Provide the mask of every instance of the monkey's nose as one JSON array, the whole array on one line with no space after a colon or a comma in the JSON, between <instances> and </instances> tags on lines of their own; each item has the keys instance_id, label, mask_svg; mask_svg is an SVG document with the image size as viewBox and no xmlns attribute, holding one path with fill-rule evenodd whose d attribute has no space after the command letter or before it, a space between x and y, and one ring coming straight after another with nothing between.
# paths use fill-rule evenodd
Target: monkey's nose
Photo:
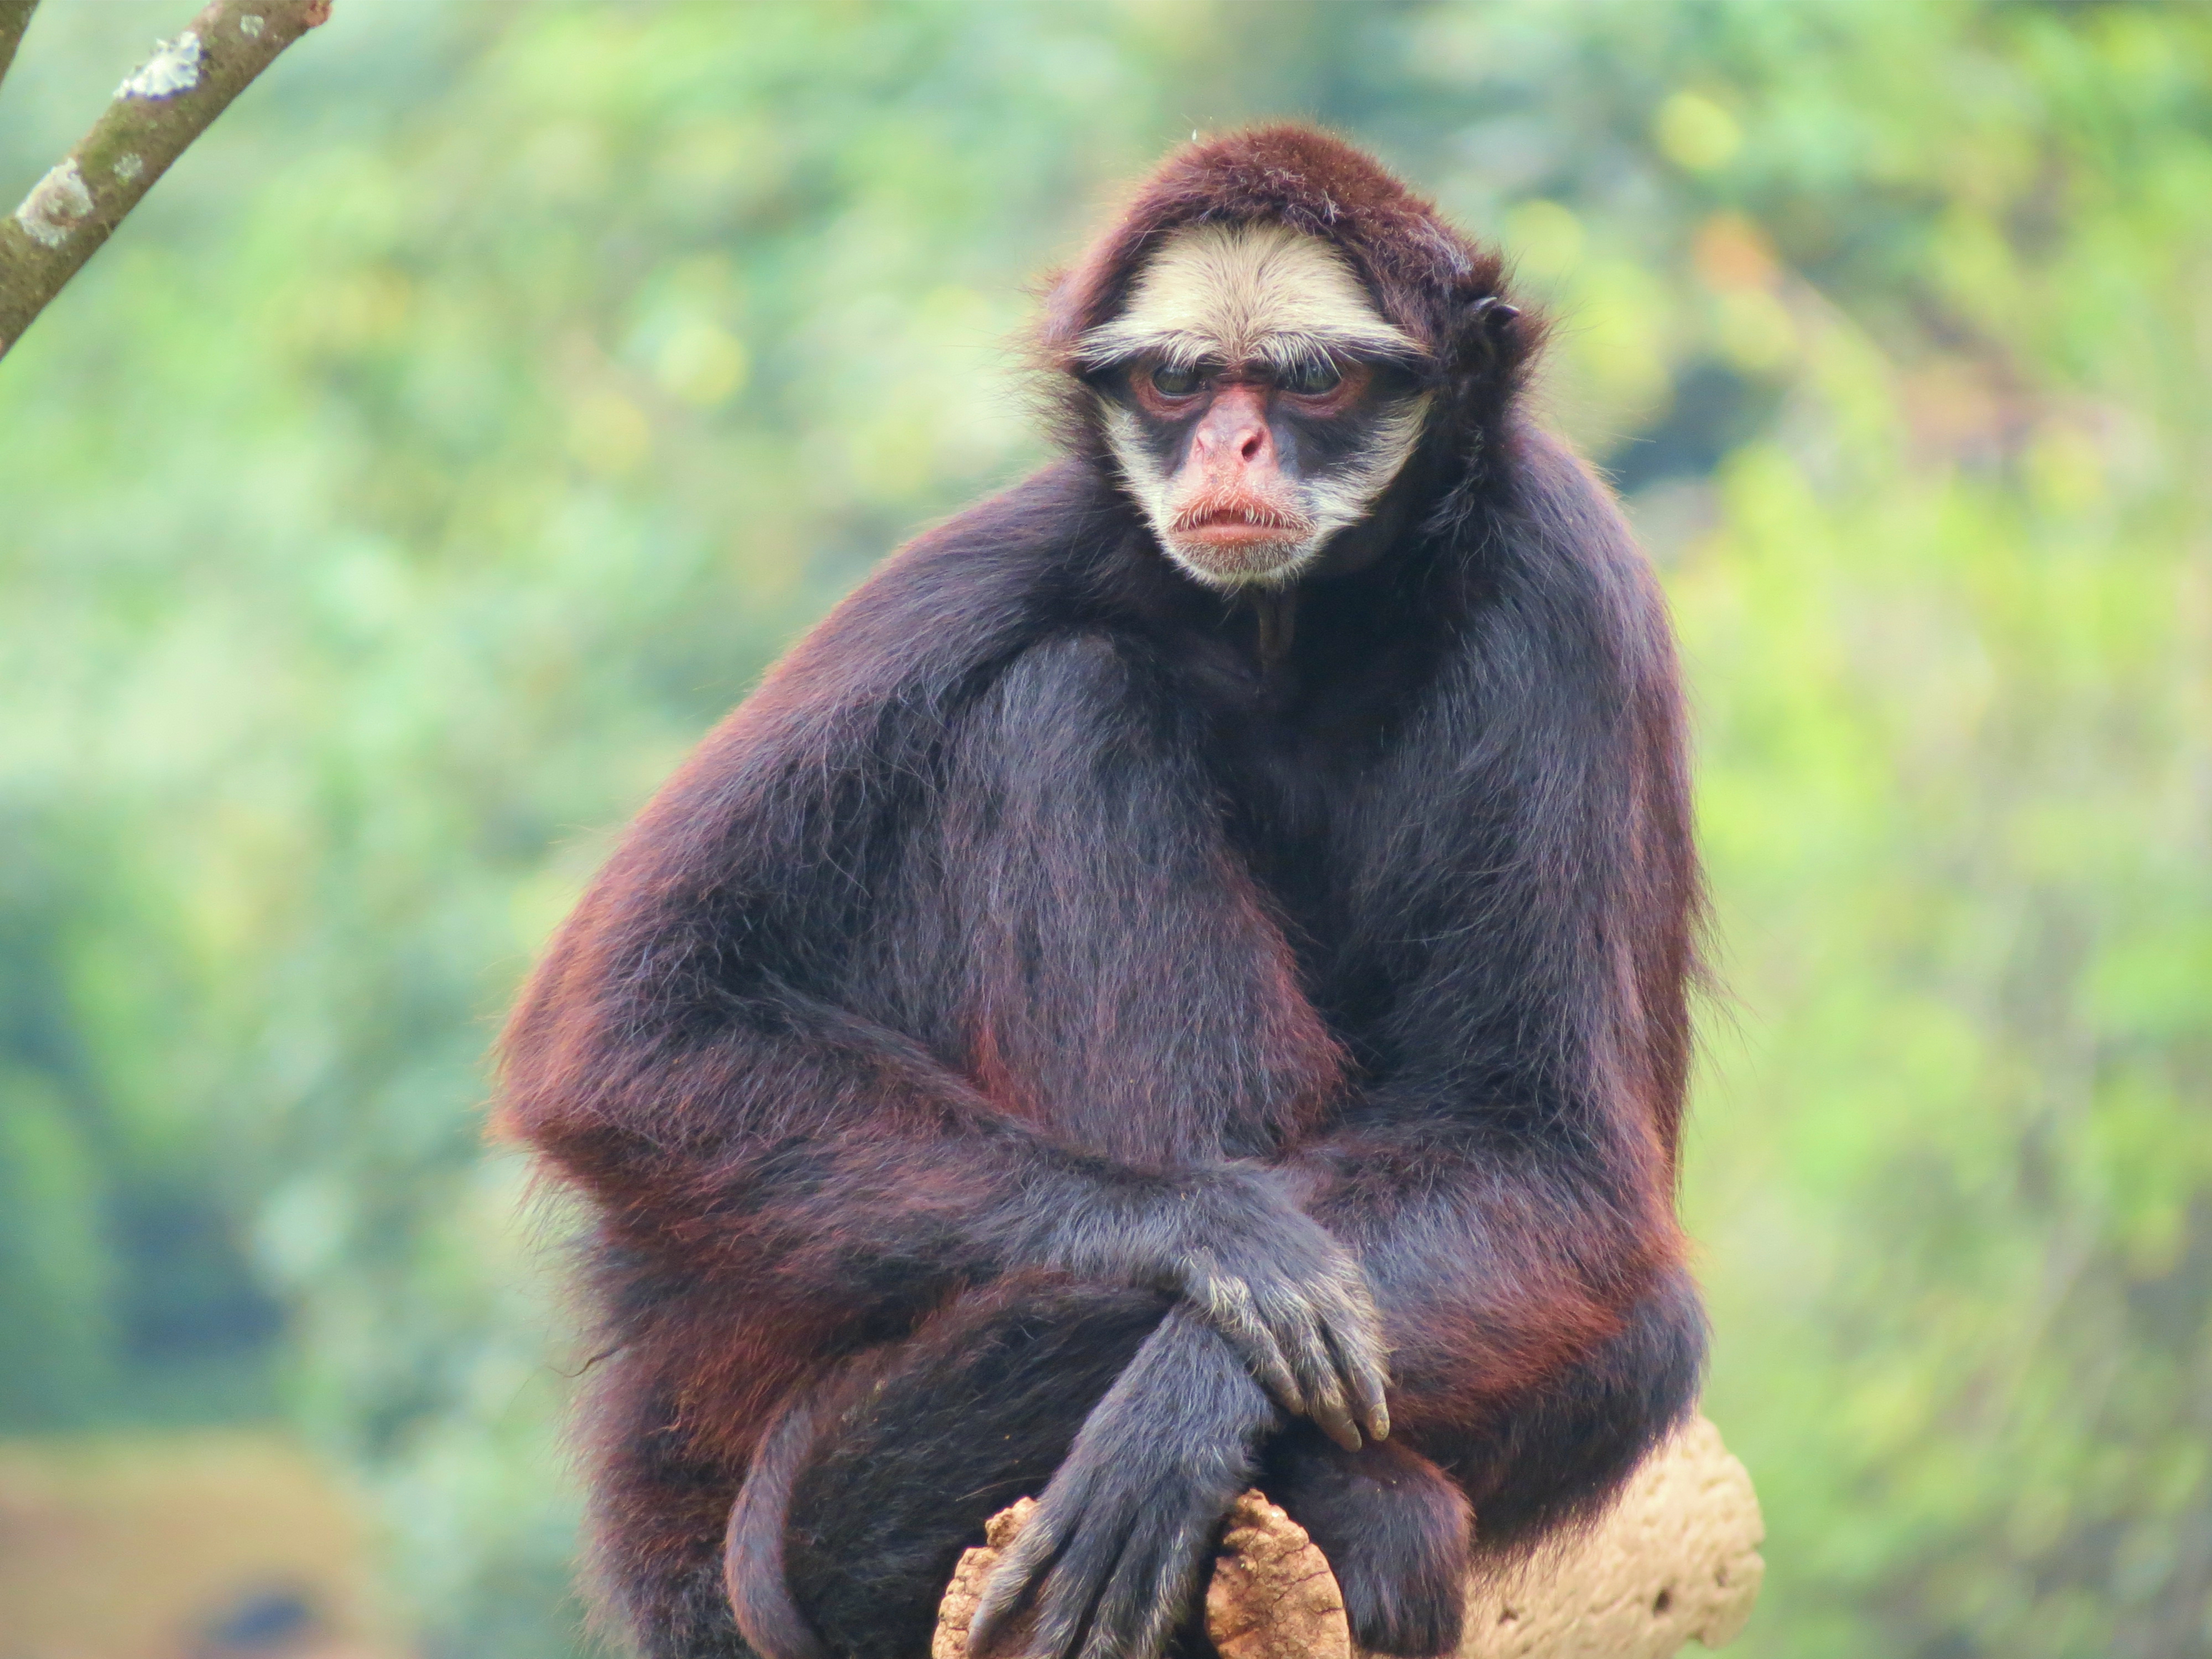
<instances>
[{"instance_id":1,"label":"monkey's nose","mask_svg":"<svg viewBox=\"0 0 2212 1659\"><path fill-rule=\"evenodd\" d=\"M1269 434L1265 423L1249 420L1201 428L1196 438L1200 458L1211 464L1233 458L1243 465L1249 465L1267 460L1271 448Z\"/></svg>"}]
</instances>

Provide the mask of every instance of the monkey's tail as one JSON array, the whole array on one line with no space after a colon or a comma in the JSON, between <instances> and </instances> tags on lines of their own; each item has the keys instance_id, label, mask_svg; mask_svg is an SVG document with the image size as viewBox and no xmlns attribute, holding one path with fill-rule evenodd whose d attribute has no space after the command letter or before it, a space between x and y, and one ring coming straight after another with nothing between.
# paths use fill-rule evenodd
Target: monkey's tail
<instances>
[{"instance_id":1,"label":"monkey's tail","mask_svg":"<svg viewBox=\"0 0 2212 1659\"><path fill-rule=\"evenodd\" d=\"M730 1514L724 1553L725 1580L740 1634L763 1659L829 1659L823 1644L791 1597L785 1570L785 1535L790 1498L799 1469L817 1428L817 1389L803 1391L763 1438Z\"/></svg>"}]
</instances>

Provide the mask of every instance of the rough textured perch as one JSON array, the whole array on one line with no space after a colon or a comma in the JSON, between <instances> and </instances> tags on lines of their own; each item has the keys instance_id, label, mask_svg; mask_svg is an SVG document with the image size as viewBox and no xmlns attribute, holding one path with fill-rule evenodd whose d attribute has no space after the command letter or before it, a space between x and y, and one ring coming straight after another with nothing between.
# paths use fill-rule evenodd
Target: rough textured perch
<instances>
[{"instance_id":1,"label":"rough textured perch","mask_svg":"<svg viewBox=\"0 0 2212 1659\"><path fill-rule=\"evenodd\" d=\"M1716 1649L1734 1639L1751 1613L1763 1573L1763 1524L1748 1476L1711 1423L1700 1418L1650 1459L1633 1479L1613 1510L1594 1529L1474 1589L1460 1659L1667 1659L1692 1639ZM1238 1501L1206 1596L1207 1632L1225 1659L1354 1659L1340 1594L1325 1559L1283 1511L1254 1492ZM1018 1534L1034 1505L1026 1498L991 1520L986 1546L966 1552L941 1607L932 1659L967 1659L966 1633L984 1582L1000 1552Z\"/></svg>"},{"instance_id":2,"label":"rough textured perch","mask_svg":"<svg viewBox=\"0 0 2212 1659\"><path fill-rule=\"evenodd\" d=\"M328 17L331 0L214 0L176 38L160 43L151 57L120 84L108 107L78 145L37 183L12 216L0 221L0 356L3 355L190 143L290 44ZM32 9L20 0L0 0L0 70Z\"/></svg>"}]
</instances>

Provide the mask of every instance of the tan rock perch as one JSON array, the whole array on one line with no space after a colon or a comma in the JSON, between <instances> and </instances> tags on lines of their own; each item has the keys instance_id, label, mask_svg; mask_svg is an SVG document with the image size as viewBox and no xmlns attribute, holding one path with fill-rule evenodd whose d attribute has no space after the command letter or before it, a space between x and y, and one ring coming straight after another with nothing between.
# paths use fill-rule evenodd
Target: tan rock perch
<instances>
[{"instance_id":1,"label":"tan rock perch","mask_svg":"<svg viewBox=\"0 0 2212 1659\"><path fill-rule=\"evenodd\" d=\"M1765 1534L1755 1496L1743 1466L1727 1451L1712 1424L1698 1418L1645 1464L1605 1518L1589 1531L1474 1589L1461 1659L1668 1659L1692 1639L1717 1649L1738 1635L1753 1609L1765 1565L1756 1550ZM1339 1589L1324 1557L1282 1510L1253 1492L1233 1511L1206 1597L1207 1631L1225 1659L1354 1659ZM942 1604L932 1659L966 1659L966 1636L985 1578L1035 1506L1026 1498L988 1522L986 1546L965 1552Z\"/></svg>"},{"instance_id":2,"label":"tan rock perch","mask_svg":"<svg viewBox=\"0 0 2212 1659\"><path fill-rule=\"evenodd\" d=\"M939 1622L932 1644L932 1659L967 1659L967 1638L988 1576L1000 1553L1014 1540L1036 1506L1033 1498L1024 1498L986 1522L987 1544L966 1550L957 1564L940 1607Z\"/></svg>"},{"instance_id":3,"label":"tan rock perch","mask_svg":"<svg viewBox=\"0 0 2212 1659\"><path fill-rule=\"evenodd\" d=\"M1765 1566L1757 1549L1765 1532L1755 1494L1743 1465L1728 1452L1715 1425L1700 1416L1646 1462L1609 1514L1588 1534L1543 1554L1492 1585L1479 1587L1472 1601L1462 1659L1668 1659L1693 1638L1710 1649L1723 1646L1740 1634L1753 1607Z\"/></svg>"}]
</instances>

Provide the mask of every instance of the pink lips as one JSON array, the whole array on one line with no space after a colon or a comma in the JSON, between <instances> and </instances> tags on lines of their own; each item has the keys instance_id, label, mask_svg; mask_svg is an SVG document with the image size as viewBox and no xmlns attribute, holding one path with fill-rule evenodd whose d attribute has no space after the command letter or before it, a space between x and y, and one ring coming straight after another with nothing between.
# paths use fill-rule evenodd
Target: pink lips
<instances>
[{"instance_id":1,"label":"pink lips","mask_svg":"<svg viewBox=\"0 0 2212 1659\"><path fill-rule=\"evenodd\" d=\"M1311 526L1303 517L1247 495L1209 493L1186 505L1175 517L1172 528L1177 541L1207 546L1238 547L1256 544L1301 540L1311 532Z\"/></svg>"}]
</instances>

